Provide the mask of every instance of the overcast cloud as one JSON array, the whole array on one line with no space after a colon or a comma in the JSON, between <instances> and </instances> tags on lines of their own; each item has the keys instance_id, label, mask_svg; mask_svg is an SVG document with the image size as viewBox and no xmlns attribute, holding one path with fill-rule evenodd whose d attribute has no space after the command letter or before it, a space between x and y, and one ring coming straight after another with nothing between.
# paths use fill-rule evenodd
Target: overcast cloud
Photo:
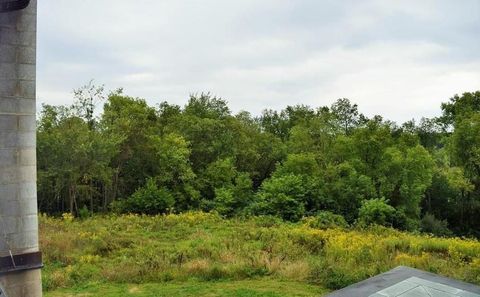
<instances>
[{"instance_id":1,"label":"overcast cloud","mask_svg":"<svg viewBox=\"0 0 480 297\"><path fill-rule=\"evenodd\" d=\"M38 103L67 104L72 103L72 91L92 79L110 89L123 87L127 95L145 98L151 105L164 101L184 105L190 93L210 92L227 100L233 111L246 110L258 115L265 108L279 109L301 103L315 107L329 105L338 98L346 97L359 105L361 111L369 116L380 114L389 119L401 122L411 119L439 115L441 103L457 93L480 90L480 0L447 1L431 0L402 1L370 0L365 1L279 0L200 0L196 1L132 0L39 0L38 43Z\"/></svg>"}]
</instances>

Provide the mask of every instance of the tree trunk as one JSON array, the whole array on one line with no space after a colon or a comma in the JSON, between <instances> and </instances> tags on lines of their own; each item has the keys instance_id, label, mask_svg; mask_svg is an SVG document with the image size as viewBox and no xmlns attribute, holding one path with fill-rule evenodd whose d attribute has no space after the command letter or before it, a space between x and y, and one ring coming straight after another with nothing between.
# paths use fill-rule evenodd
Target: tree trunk
<instances>
[{"instance_id":1,"label":"tree trunk","mask_svg":"<svg viewBox=\"0 0 480 297\"><path fill-rule=\"evenodd\" d=\"M89 184L90 186L89 190L90 206L90 211L93 215L94 209L93 192L92 190L93 188L93 184L91 180Z\"/></svg>"},{"instance_id":2,"label":"tree trunk","mask_svg":"<svg viewBox=\"0 0 480 297\"><path fill-rule=\"evenodd\" d=\"M69 188L69 206L70 214L73 215L74 215L74 196L73 191L74 193L73 186L74 185L70 185Z\"/></svg>"}]
</instances>

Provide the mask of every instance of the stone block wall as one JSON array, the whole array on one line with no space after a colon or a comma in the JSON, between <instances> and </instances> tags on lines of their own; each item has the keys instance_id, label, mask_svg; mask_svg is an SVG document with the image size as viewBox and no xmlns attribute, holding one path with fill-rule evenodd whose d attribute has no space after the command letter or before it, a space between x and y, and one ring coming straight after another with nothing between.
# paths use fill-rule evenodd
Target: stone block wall
<instances>
[{"instance_id":1,"label":"stone block wall","mask_svg":"<svg viewBox=\"0 0 480 297\"><path fill-rule=\"evenodd\" d=\"M5 13L0 13L0 257L39 251L36 188L36 123L35 116L36 110L35 91L36 67L36 0L32 0L29 6L24 10ZM0 284L8 297L34 297L41 296L41 282L39 270L26 271L0 275Z\"/></svg>"}]
</instances>

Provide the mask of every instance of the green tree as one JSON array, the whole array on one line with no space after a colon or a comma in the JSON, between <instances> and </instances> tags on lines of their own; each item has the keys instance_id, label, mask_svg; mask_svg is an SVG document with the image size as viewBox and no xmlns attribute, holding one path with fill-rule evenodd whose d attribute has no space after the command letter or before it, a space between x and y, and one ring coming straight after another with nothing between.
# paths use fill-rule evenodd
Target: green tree
<instances>
[{"instance_id":1,"label":"green tree","mask_svg":"<svg viewBox=\"0 0 480 297\"><path fill-rule=\"evenodd\" d=\"M376 224L386 226L392 226L394 220L396 209L389 205L387 200L383 198L379 199L375 199L367 200L363 201L359 211L358 223L361 225L367 225Z\"/></svg>"},{"instance_id":2,"label":"green tree","mask_svg":"<svg viewBox=\"0 0 480 297\"><path fill-rule=\"evenodd\" d=\"M349 134L360 122L360 115L358 111L358 107L357 104L352 104L349 99L341 98L336 101L331 107L331 111L335 118L338 126L340 130L345 134Z\"/></svg>"},{"instance_id":3,"label":"green tree","mask_svg":"<svg viewBox=\"0 0 480 297\"><path fill-rule=\"evenodd\" d=\"M366 199L375 198L375 191L371 179L367 176L360 174L348 161L340 164L328 166L323 176L324 186L324 193L320 201L319 209L325 209L344 216L346 220L350 223L354 221L358 214L358 210L362 202Z\"/></svg>"},{"instance_id":4,"label":"green tree","mask_svg":"<svg viewBox=\"0 0 480 297\"><path fill-rule=\"evenodd\" d=\"M175 202L173 195L166 189L158 187L154 179L148 179L145 185L137 190L127 199L115 204L115 208L116 208L123 212L139 213L153 215L167 213L171 210Z\"/></svg>"},{"instance_id":5,"label":"green tree","mask_svg":"<svg viewBox=\"0 0 480 297\"><path fill-rule=\"evenodd\" d=\"M414 147L401 149L394 147L388 148L383 157L382 164L381 193L383 197L389 197L393 206L404 209L407 216L413 219L418 219L420 214L420 205L426 190L431 184L433 173L433 161L431 156L426 149L419 145Z\"/></svg>"},{"instance_id":6,"label":"green tree","mask_svg":"<svg viewBox=\"0 0 480 297\"><path fill-rule=\"evenodd\" d=\"M93 211L95 206L104 208L105 204L97 201L96 197L106 198L101 188L106 188L110 181L109 176L111 172L109 165L112 158L116 151L116 139L97 130L91 128L90 123L76 115L73 108L44 106L39 121L37 134L38 142L38 157L39 195L40 205L46 203L52 205L46 201L49 195L55 197L57 208L63 210L68 209L72 214L78 212L80 202L90 204L90 210ZM65 196L69 198L63 200Z\"/></svg>"},{"instance_id":7,"label":"green tree","mask_svg":"<svg viewBox=\"0 0 480 297\"><path fill-rule=\"evenodd\" d=\"M252 201L253 192L252 187L252 182L248 174L249 173L238 172L231 157L226 159L220 159L210 164L203 176L203 182L204 188L202 189L203 205L206 210L216 209L216 210L225 215L231 215L239 213Z\"/></svg>"},{"instance_id":8,"label":"green tree","mask_svg":"<svg viewBox=\"0 0 480 297\"><path fill-rule=\"evenodd\" d=\"M329 211L320 211L313 217L309 217L305 219L306 223L311 227L320 229L339 228L344 228L348 227L348 223L346 221L343 216L333 213Z\"/></svg>"},{"instance_id":9,"label":"green tree","mask_svg":"<svg viewBox=\"0 0 480 297\"><path fill-rule=\"evenodd\" d=\"M462 96L456 95L450 98L449 102L441 104L441 108L443 113L439 120L444 126L447 129L453 126L457 120L461 119L474 113L480 112L480 90L475 92L467 92L462 94Z\"/></svg>"},{"instance_id":10,"label":"green tree","mask_svg":"<svg viewBox=\"0 0 480 297\"><path fill-rule=\"evenodd\" d=\"M215 189L214 208L217 211L222 215L231 216L242 213L248 206L252 203L253 199L252 182L248 174L244 173L238 173L231 185L226 185Z\"/></svg>"},{"instance_id":11,"label":"green tree","mask_svg":"<svg viewBox=\"0 0 480 297\"><path fill-rule=\"evenodd\" d=\"M451 152L453 161L466 169L467 173L473 178L480 176L480 113L478 113L458 119L451 140Z\"/></svg>"},{"instance_id":12,"label":"green tree","mask_svg":"<svg viewBox=\"0 0 480 297\"><path fill-rule=\"evenodd\" d=\"M231 114L226 102L220 98L213 96L209 93L202 93L199 95L191 94L189 101L185 107L184 112L187 115L193 116L201 118L218 119L224 118L230 116Z\"/></svg>"},{"instance_id":13,"label":"green tree","mask_svg":"<svg viewBox=\"0 0 480 297\"><path fill-rule=\"evenodd\" d=\"M262 185L257 195L257 200L252 207L252 213L266 215L276 215L286 220L297 221L305 214L305 197L308 191L304 186L302 178L293 174L289 174L267 179Z\"/></svg>"},{"instance_id":14,"label":"green tree","mask_svg":"<svg viewBox=\"0 0 480 297\"><path fill-rule=\"evenodd\" d=\"M105 134L110 135L119 140L118 147L118 151L112 159L111 166L113 170L109 202L114 201L119 197L124 198L130 196L136 188L143 184L148 177L156 176L158 172L155 148L151 141L153 135L158 135L158 116L154 108L148 106L145 100L125 96L120 93L111 93L104 106L104 111L101 118L100 125Z\"/></svg>"},{"instance_id":15,"label":"green tree","mask_svg":"<svg viewBox=\"0 0 480 297\"><path fill-rule=\"evenodd\" d=\"M183 211L199 207L200 194L195 187L195 180L196 176L193 172L191 167L189 158L191 153L188 142L181 136L177 134L171 133L161 137L156 135L151 137L151 142L154 148L156 158L155 171L158 172L155 178L158 184L170 191L175 198L175 208L179 211Z\"/></svg>"}]
</instances>

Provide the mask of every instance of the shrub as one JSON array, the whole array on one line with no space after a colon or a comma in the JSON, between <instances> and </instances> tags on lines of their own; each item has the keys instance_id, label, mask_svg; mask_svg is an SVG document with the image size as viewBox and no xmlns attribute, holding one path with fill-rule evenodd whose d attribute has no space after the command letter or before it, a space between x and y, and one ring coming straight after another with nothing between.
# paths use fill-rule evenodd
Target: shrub
<instances>
[{"instance_id":1,"label":"shrub","mask_svg":"<svg viewBox=\"0 0 480 297\"><path fill-rule=\"evenodd\" d=\"M84 219L88 218L90 216L90 212L86 206L87 205L83 205L83 206L78 212L78 214L79 218Z\"/></svg>"},{"instance_id":2,"label":"shrub","mask_svg":"<svg viewBox=\"0 0 480 297\"><path fill-rule=\"evenodd\" d=\"M305 204L304 202L307 191L303 184L302 178L296 175L291 174L278 177L273 177L263 183L259 192L257 195L258 200L252 207L253 213L263 215L276 215L284 219L284 220L297 221L305 214Z\"/></svg>"},{"instance_id":3,"label":"shrub","mask_svg":"<svg viewBox=\"0 0 480 297\"><path fill-rule=\"evenodd\" d=\"M275 216L269 215L265 215L261 216L254 216L249 219L253 222L254 222L257 227L276 227L281 226L283 222L281 218Z\"/></svg>"},{"instance_id":4,"label":"shrub","mask_svg":"<svg viewBox=\"0 0 480 297\"><path fill-rule=\"evenodd\" d=\"M307 217L302 219L303 224L307 225L309 227L317 229L343 228L348 228L348 223L342 215L335 214L329 211L320 211L313 217Z\"/></svg>"},{"instance_id":5,"label":"shrub","mask_svg":"<svg viewBox=\"0 0 480 297\"><path fill-rule=\"evenodd\" d=\"M451 236L452 232L448 229L448 224L446 220L440 220L436 219L434 215L429 213L428 213L426 214L425 214L421 221L420 225L421 227L421 231L433 234L437 236Z\"/></svg>"},{"instance_id":6,"label":"shrub","mask_svg":"<svg viewBox=\"0 0 480 297\"><path fill-rule=\"evenodd\" d=\"M405 212L405 209L401 208L396 210L394 216L393 214L393 219L392 226L397 229L411 231L415 231L419 229L419 223L417 219L409 218Z\"/></svg>"},{"instance_id":7,"label":"shrub","mask_svg":"<svg viewBox=\"0 0 480 297\"><path fill-rule=\"evenodd\" d=\"M379 199L374 199L363 201L360 209L359 210L359 216L358 221L360 225L369 225L376 224L386 226L391 226L396 212L394 208L388 204L387 200L383 198Z\"/></svg>"},{"instance_id":8,"label":"shrub","mask_svg":"<svg viewBox=\"0 0 480 297\"><path fill-rule=\"evenodd\" d=\"M349 226L343 216L327 211L319 211L315 217L307 218L303 221L305 221L309 227L320 229L337 228L335 227L341 228L345 228Z\"/></svg>"},{"instance_id":9,"label":"shrub","mask_svg":"<svg viewBox=\"0 0 480 297\"><path fill-rule=\"evenodd\" d=\"M210 267L198 276L203 280L206 281L214 281L228 278L228 272L222 267L217 265L213 265L215 266Z\"/></svg>"},{"instance_id":10,"label":"shrub","mask_svg":"<svg viewBox=\"0 0 480 297\"><path fill-rule=\"evenodd\" d=\"M321 261L318 263L314 263L311 271L309 279L311 283L323 285L329 289L333 290L337 290L348 286L366 277L358 271L354 271L351 269L347 269L340 265L329 265Z\"/></svg>"},{"instance_id":11,"label":"shrub","mask_svg":"<svg viewBox=\"0 0 480 297\"><path fill-rule=\"evenodd\" d=\"M172 194L167 189L159 188L153 179L148 179L146 184L144 187L140 188L126 200L114 205L114 208L123 212L151 214L167 213L174 205L175 200Z\"/></svg>"},{"instance_id":12,"label":"shrub","mask_svg":"<svg viewBox=\"0 0 480 297\"><path fill-rule=\"evenodd\" d=\"M68 213L64 213L62 214L62 218L65 222L69 223L73 222L75 218L72 214Z\"/></svg>"},{"instance_id":13,"label":"shrub","mask_svg":"<svg viewBox=\"0 0 480 297\"><path fill-rule=\"evenodd\" d=\"M214 210L215 209L219 214L223 215L228 216L232 215L234 208L232 207L234 203L235 198L234 197L233 189L222 187L223 188L215 189L215 197L213 205L212 205Z\"/></svg>"}]
</instances>

